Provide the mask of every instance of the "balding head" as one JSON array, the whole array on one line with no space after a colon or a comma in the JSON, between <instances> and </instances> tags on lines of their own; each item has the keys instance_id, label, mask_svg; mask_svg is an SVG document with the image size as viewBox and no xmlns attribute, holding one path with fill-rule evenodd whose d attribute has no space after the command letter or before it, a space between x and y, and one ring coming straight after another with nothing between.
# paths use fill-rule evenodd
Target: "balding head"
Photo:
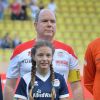
<instances>
[{"instance_id":1,"label":"balding head","mask_svg":"<svg viewBox=\"0 0 100 100\"><path fill-rule=\"evenodd\" d=\"M41 39L46 40L52 41L54 36L56 32L56 20L54 12L50 11L52 10L47 9L44 9L40 10L41 11L37 14L36 18L35 23L34 23L37 34L37 40Z\"/></svg>"},{"instance_id":2,"label":"balding head","mask_svg":"<svg viewBox=\"0 0 100 100\"><path fill-rule=\"evenodd\" d=\"M47 15L51 14L56 20L54 12L49 9L42 9L41 11L40 9L36 15L35 22L38 22L39 18L43 15L47 14Z\"/></svg>"}]
</instances>

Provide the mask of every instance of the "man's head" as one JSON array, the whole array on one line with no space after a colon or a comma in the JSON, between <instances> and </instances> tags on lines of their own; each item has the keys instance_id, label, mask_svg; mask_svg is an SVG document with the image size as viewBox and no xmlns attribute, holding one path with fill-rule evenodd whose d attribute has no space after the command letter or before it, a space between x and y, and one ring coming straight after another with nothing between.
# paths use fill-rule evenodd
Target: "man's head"
<instances>
[{"instance_id":1,"label":"man's head","mask_svg":"<svg viewBox=\"0 0 100 100\"><path fill-rule=\"evenodd\" d=\"M40 10L40 11L37 15L35 21L35 28L37 32L37 40L41 39L46 40L52 41L56 32L56 18L54 12L53 12L48 9L44 9Z\"/></svg>"}]
</instances>

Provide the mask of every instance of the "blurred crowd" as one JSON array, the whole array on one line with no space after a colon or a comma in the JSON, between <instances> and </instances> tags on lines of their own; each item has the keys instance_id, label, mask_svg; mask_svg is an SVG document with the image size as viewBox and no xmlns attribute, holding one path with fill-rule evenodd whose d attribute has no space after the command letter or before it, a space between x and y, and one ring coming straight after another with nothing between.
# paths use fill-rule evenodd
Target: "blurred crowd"
<instances>
[{"instance_id":1,"label":"blurred crowd","mask_svg":"<svg viewBox=\"0 0 100 100\"><path fill-rule=\"evenodd\" d=\"M12 20L27 20L32 19L33 21L35 17L37 12L42 9L45 8L51 9L51 10L55 12L56 10L56 4L54 0L50 0L48 4L46 6L43 1L44 0L12 0L11 4L10 1L11 0L0 0L0 21L4 20L5 16L6 16L4 12L7 10L9 12L7 12L9 15L8 19L9 18ZM9 48L14 48L18 45L22 43L19 37L17 36L19 35L15 35L15 38L12 39L9 33L7 33L2 37L0 39L0 48L4 49ZM29 16L29 12L31 12L30 14Z\"/></svg>"},{"instance_id":2,"label":"blurred crowd","mask_svg":"<svg viewBox=\"0 0 100 100\"><path fill-rule=\"evenodd\" d=\"M0 48L5 49L12 49L16 47L18 45L22 43L17 34L15 34L15 38L12 39L9 33L6 33L3 38L0 39Z\"/></svg>"},{"instance_id":3,"label":"blurred crowd","mask_svg":"<svg viewBox=\"0 0 100 100\"><path fill-rule=\"evenodd\" d=\"M46 5L45 6L43 0L29 0L31 1L27 0L12 0L12 1L9 5L9 0L0 0L0 20L3 20L5 16L5 13L3 12L9 11L6 13L9 13L9 16L11 20L27 20L31 18L32 19L34 19L36 14L38 10L45 8L51 9L51 10L55 12L56 8L56 4L54 0L50 0L48 4ZM29 13L30 11L30 15Z\"/></svg>"}]
</instances>

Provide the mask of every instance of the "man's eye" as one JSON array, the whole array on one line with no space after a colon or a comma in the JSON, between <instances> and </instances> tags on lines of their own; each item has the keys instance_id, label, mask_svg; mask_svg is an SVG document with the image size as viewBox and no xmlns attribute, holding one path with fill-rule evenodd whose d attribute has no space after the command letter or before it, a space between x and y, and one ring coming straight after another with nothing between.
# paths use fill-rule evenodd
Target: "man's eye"
<instances>
[{"instance_id":1,"label":"man's eye","mask_svg":"<svg viewBox=\"0 0 100 100\"><path fill-rule=\"evenodd\" d=\"M51 23L55 23L55 20L51 20Z\"/></svg>"},{"instance_id":2,"label":"man's eye","mask_svg":"<svg viewBox=\"0 0 100 100\"><path fill-rule=\"evenodd\" d=\"M42 22L47 22L47 20L43 20Z\"/></svg>"},{"instance_id":3,"label":"man's eye","mask_svg":"<svg viewBox=\"0 0 100 100\"><path fill-rule=\"evenodd\" d=\"M47 57L50 57L52 55L48 54Z\"/></svg>"}]
</instances>

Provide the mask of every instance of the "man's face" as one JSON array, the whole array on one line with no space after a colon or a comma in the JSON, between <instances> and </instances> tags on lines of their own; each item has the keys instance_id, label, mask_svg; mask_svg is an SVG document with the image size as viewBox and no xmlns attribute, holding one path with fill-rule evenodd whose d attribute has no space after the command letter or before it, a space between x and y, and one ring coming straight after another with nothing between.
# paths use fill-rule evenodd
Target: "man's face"
<instances>
[{"instance_id":1,"label":"man's face","mask_svg":"<svg viewBox=\"0 0 100 100\"><path fill-rule=\"evenodd\" d=\"M54 13L48 10L40 12L39 16L38 21L39 22L35 23L35 27L37 32L37 39L42 39L52 41L56 31L56 19Z\"/></svg>"}]
</instances>

